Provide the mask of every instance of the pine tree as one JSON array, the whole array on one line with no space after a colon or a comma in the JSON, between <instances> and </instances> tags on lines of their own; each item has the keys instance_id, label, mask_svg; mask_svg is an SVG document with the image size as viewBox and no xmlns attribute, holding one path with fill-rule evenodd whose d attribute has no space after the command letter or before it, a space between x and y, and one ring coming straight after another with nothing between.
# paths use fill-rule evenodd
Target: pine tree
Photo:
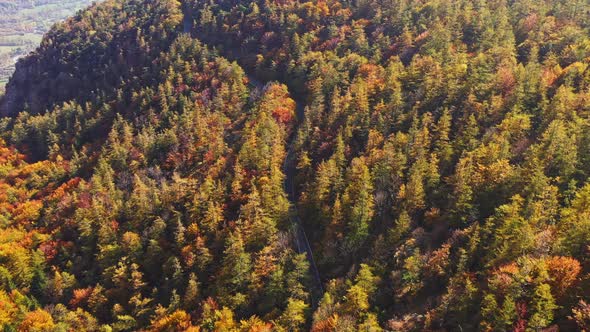
<instances>
[{"instance_id":1,"label":"pine tree","mask_svg":"<svg viewBox=\"0 0 590 332\"><path fill-rule=\"evenodd\" d=\"M232 306L238 306L243 304L245 293L250 282L252 268L252 264L250 254L245 251L244 242L241 233L237 231L229 234L226 241L223 259L221 266L221 276L220 280L223 288L227 288L227 293L223 294Z\"/></svg>"},{"instance_id":2,"label":"pine tree","mask_svg":"<svg viewBox=\"0 0 590 332\"><path fill-rule=\"evenodd\" d=\"M554 311L558 308L551 293L551 289L549 285L541 282L535 289L533 299L532 298L531 316L528 323L531 328L536 329L540 329L548 326L552 323L554 315Z\"/></svg>"},{"instance_id":3,"label":"pine tree","mask_svg":"<svg viewBox=\"0 0 590 332\"><path fill-rule=\"evenodd\" d=\"M373 199L373 187L369 170L363 158L356 158L352 161L348 176L348 185L342 197L342 204L346 207L345 216L347 222L348 234L345 241L347 250L354 252L361 247L368 235L370 223L374 213L373 208L374 204Z\"/></svg>"},{"instance_id":4,"label":"pine tree","mask_svg":"<svg viewBox=\"0 0 590 332\"><path fill-rule=\"evenodd\" d=\"M194 273L191 273L184 293L183 300L183 305L185 309L189 310L194 309L197 305L200 294L199 288L199 284L196 277Z\"/></svg>"},{"instance_id":5,"label":"pine tree","mask_svg":"<svg viewBox=\"0 0 590 332\"><path fill-rule=\"evenodd\" d=\"M449 110L445 109L439 119L436 125L434 132L435 137L434 140L435 150L438 155L440 159L440 166L442 170L447 170L451 165L453 154L453 150L452 146L450 142L451 120L452 120Z\"/></svg>"}]
</instances>

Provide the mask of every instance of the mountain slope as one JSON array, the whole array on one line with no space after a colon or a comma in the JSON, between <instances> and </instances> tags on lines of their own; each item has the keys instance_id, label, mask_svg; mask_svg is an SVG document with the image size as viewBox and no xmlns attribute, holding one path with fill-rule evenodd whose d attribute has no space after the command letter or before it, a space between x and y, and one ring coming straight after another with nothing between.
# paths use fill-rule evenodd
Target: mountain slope
<instances>
[{"instance_id":1,"label":"mountain slope","mask_svg":"<svg viewBox=\"0 0 590 332\"><path fill-rule=\"evenodd\" d=\"M36 1L14 0L0 2L0 15L2 15L2 19L0 19L0 88L3 92L4 85L14 71L15 67L15 60L26 55L37 47L45 32L47 32L55 22L62 20L91 3L87 0L46 0Z\"/></svg>"},{"instance_id":2,"label":"mountain slope","mask_svg":"<svg viewBox=\"0 0 590 332\"><path fill-rule=\"evenodd\" d=\"M261 331L497 330L588 329L588 271L590 168L590 5L585 1L336 1L219 1L127 0L96 5L51 30L36 53L21 61L0 103L2 148L0 152L0 202L2 238L0 253L1 297L6 304L0 324L24 330L36 324L46 329ZM297 248L306 236L310 249Z\"/></svg>"}]
</instances>

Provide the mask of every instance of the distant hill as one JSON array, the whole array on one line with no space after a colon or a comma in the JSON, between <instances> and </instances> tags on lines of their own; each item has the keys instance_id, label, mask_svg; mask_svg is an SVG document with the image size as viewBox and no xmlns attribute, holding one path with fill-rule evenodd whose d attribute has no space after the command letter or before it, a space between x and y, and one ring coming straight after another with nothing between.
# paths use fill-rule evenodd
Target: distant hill
<instances>
[{"instance_id":1,"label":"distant hill","mask_svg":"<svg viewBox=\"0 0 590 332\"><path fill-rule=\"evenodd\" d=\"M13 331L355 332L360 331L590 331L590 0L104 0L51 27L35 51L20 59L0 101L0 330Z\"/></svg>"},{"instance_id":2,"label":"distant hill","mask_svg":"<svg viewBox=\"0 0 590 332\"><path fill-rule=\"evenodd\" d=\"M87 0L44 0L34 1L12 0L0 1L0 89L3 87L14 70L14 65L16 60L34 50L39 44L44 33L46 33L55 22L66 18L91 3L93 1Z\"/></svg>"}]
</instances>

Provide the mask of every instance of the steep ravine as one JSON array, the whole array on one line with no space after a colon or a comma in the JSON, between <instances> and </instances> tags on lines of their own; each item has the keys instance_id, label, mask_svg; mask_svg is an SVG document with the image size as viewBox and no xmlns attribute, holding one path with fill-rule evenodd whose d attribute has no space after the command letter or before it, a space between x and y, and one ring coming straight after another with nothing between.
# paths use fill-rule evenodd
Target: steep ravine
<instances>
[{"instance_id":1,"label":"steep ravine","mask_svg":"<svg viewBox=\"0 0 590 332\"><path fill-rule=\"evenodd\" d=\"M305 253L310 269L311 285L312 289L309 289L313 309L317 307L323 293L323 287L319 271L315 262L313 252L297 210L297 198L294 179L296 175L296 159L294 153L294 142L296 141L297 129L299 124L303 118L305 107L303 102L294 98L296 104L297 122L292 134L288 142L288 150L283 163L283 171L285 174L284 189L291 204L290 215L292 226L292 232L295 244L296 250L299 254ZM190 11L190 6L184 6L183 32L192 35L193 24L192 15ZM254 75L247 73L249 82L254 88L261 91L265 88L265 84L254 77Z\"/></svg>"},{"instance_id":2,"label":"steep ravine","mask_svg":"<svg viewBox=\"0 0 590 332\"><path fill-rule=\"evenodd\" d=\"M310 267L310 273L312 289L309 290L311 295L312 307L316 308L323 293L323 288L320 274L315 262L313 252L304 228L300 219L297 209L297 197L294 180L296 175L296 159L294 153L294 143L296 140L297 127L295 127L288 143L288 150L283 163L283 171L285 175L284 189L291 204L290 216L296 249L299 254L305 253ZM304 104L299 100L295 99L296 105L297 120L296 125L298 125L303 118L304 114ZM264 84L251 75L248 75L249 82L256 89L261 90L265 88Z\"/></svg>"}]
</instances>

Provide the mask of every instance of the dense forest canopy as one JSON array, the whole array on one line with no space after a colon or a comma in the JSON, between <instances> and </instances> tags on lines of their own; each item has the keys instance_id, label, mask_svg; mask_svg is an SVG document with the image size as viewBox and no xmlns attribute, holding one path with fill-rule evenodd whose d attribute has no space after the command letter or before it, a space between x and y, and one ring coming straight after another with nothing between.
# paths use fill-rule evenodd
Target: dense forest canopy
<instances>
[{"instance_id":1,"label":"dense forest canopy","mask_svg":"<svg viewBox=\"0 0 590 332\"><path fill-rule=\"evenodd\" d=\"M590 1L586 0L310 0L105 0L54 26L34 53L20 61L0 101L0 325L7 331L422 331L426 330L491 331L590 330Z\"/></svg>"}]
</instances>

